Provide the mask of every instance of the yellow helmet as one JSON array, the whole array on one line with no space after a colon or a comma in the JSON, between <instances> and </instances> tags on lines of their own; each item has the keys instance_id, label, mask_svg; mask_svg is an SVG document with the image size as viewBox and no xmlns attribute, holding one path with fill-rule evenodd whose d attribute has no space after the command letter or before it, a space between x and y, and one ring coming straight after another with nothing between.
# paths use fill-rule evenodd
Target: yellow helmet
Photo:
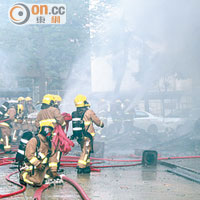
<instances>
[{"instance_id":1,"label":"yellow helmet","mask_svg":"<svg viewBox=\"0 0 200 200\"><path fill-rule=\"evenodd\" d=\"M32 101L32 98L31 97L27 97L26 96L25 101Z\"/></svg>"},{"instance_id":2,"label":"yellow helmet","mask_svg":"<svg viewBox=\"0 0 200 200\"><path fill-rule=\"evenodd\" d=\"M50 93L51 99L53 102L54 104L56 100L55 98L55 95L51 94Z\"/></svg>"},{"instance_id":3,"label":"yellow helmet","mask_svg":"<svg viewBox=\"0 0 200 200\"><path fill-rule=\"evenodd\" d=\"M42 102L43 103L49 105L53 105L55 101L55 97L54 99L53 95L49 94L47 94L43 97Z\"/></svg>"},{"instance_id":4,"label":"yellow helmet","mask_svg":"<svg viewBox=\"0 0 200 200\"><path fill-rule=\"evenodd\" d=\"M42 134L46 136L48 133L53 131L54 127L53 122L49 120L43 120L41 121L40 122L40 128L39 132L41 133L42 131ZM49 131L48 129L49 127L50 129ZM47 128L47 131L46 129Z\"/></svg>"},{"instance_id":5,"label":"yellow helmet","mask_svg":"<svg viewBox=\"0 0 200 200\"><path fill-rule=\"evenodd\" d=\"M16 100L18 100L18 102L24 101L26 99L24 97L20 97Z\"/></svg>"},{"instance_id":6,"label":"yellow helmet","mask_svg":"<svg viewBox=\"0 0 200 200\"><path fill-rule=\"evenodd\" d=\"M54 130L54 126L52 121L48 120L44 120L40 121L39 125L40 123L40 127L44 127L44 126L53 128Z\"/></svg>"},{"instance_id":7,"label":"yellow helmet","mask_svg":"<svg viewBox=\"0 0 200 200\"><path fill-rule=\"evenodd\" d=\"M57 95L54 95L55 101L56 102L61 102L62 100L61 96Z\"/></svg>"},{"instance_id":8,"label":"yellow helmet","mask_svg":"<svg viewBox=\"0 0 200 200\"><path fill-rule=\"evenodd\" d=\"M23 112L24 108L22 104L17 104L17 113L19 114Z\"/></svg>"},{"instance_id":9,"label":"yellow helmet","mask_svg":"<svg viewBox=\"0 0 200 200\"><path fill-rule=\"evenodd\" d=\"M87 97L83 95L77 95L74 100L75 106L78 107L90 107L90 105L87 101Z\"/></svg>"}]
</instances>

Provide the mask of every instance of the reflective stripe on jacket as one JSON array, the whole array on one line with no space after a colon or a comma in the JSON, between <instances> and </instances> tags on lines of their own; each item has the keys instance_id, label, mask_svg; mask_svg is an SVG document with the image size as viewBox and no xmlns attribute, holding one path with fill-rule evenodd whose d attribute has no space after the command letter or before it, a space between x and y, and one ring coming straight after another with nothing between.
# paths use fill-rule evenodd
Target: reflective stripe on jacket
<instances>
[{"instance_id":1,"label":"reflective stripe on jacket","mask_svg":"<svg viewBox=\"0 0 200 200\"><path fill-rule=\"evenodd\" d=\"M46 109L42 109L38 114L35 122L36 127L39 127L40 126L40 122L43 120L51 120L53 122L54 126L58 123L58 124L63 125L64 125L65 122L63 117L58 109L54 107L50 107Z\"/></svg>"}]
</instances>

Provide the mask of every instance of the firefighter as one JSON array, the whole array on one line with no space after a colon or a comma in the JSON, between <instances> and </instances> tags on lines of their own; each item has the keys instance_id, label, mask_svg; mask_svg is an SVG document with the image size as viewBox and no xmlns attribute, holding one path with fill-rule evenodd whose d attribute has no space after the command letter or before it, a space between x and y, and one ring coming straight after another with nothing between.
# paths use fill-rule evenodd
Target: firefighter
<instances>
[{"instance_id":1,"label":"firefighter","mask_svg":"<svg viewBox=\"0 0 200 200\"><path fill-rule=\"evenodd\" d=\"M7 102L7 112L5 113L3 117L1 117L0 124L0 128L1 136L0 141L3 145L3 148L6 153L11 153L11 147L10 143L11 129L12 127L11 122L14 121L16 113L16 109L12 105L9 109L9 105Z\"/></svg>"},{"instance_id":2,"label":"firefighter","mask_svg":"<svg viewBox=\"0 0 200 200\"><path fill-rule=\"evenodd\" d=\"M20 97L16 100L18 100L18 105L22 105L23 107L23 117L25 118L27 115L27 108L26 110L27 106L26 108L26 102L25 98L21 96L22 97Z\"/></svg>"},{"instance_id":3,"label":"firefighter","mask_svg":"<svg viewBox=\"0 0 200 200\"><path fill-rule=\"evenodd\" d=\"M24 118L23 125L22 127L23 131L30 131L35 132L36 130L35 125L34 127L35 121L34 119L33 121L33 119L29 117L29 114L33 113L36 109L34 107L32 102L32 98L30 97L26 97L25 100L25 105Z\"/></svg>"},{"instance_id":4,"label":"firefighter","mask_svg":"<svg viewBox=\"0 0 200 200\"><path fill-rule=\"evenodd\" d=\"M55 126L56 124L60 124L61 126L65 126L66 124L63 117L60 112L59 109L54 107L55 101L54 95L48 94L44 96L42 102L41 110L38 114L35 123L36 127L39 127L41 122L46 121L51 121L54 125ZM60 159L61 155L60 151L58 151L58 160ZM57 164L56 169L58 166Z\"/></svg>"},{"instance_id":5,"label":"firefighter","mask_svg":"<svg viewBox=\"0 0 200 200\"><path fill-rule=\"evenodd\" d=\"M54 107L58 108L58 110L61 103L62 99L61 96L57 95L54 95L55 101Z\"/></svg>"},{"instance_id":6,"label":"firefighter","mask_svg":"<svg viewBox=\"0 0 200 200\"><path fill-rule=\"evenodd\" d=\"M98 127L99 125L102 129L104 127L104 123L100 120L92 110L88 108L90 105L87 101L87 100L86 96L82 95L77 95L74 100L75 105L77 109L77 110L72 113L72 122L73 134L71 138L72 139L76 138L78 143L80 144L82 152L78 161L77 172L78 174L83 173L90 173L90 155L93 151L93 142L95 134L95 131L93 125L93 121Z\"/></svg>"},{"instance_id":7,"label":"firefighter","mask_svg":"<svg viewBox=\"0 0 200 200\"><path fill-rule=\"evenodd\" d=\"M51 121L55 126L57 123L60 124L61 126L65 126L65 122L63 117L60 113L59 109L54 107L55 101L54 95L52 95L48 94L44 96L42 102L41 110L38 114L35 123L36 127L39 127L41 122L42 121L46 120Z\"/></svg>"},{"instance_id":8,"label":"firefighter","mask_svg":"<svg viewBox=\"0 0 200 200\"><path fill-rule=\"evenodd\" d=\"M24 119L24 108L23 104L17 104L16 113L14 123L14 130L12 138L13 143L14 142L16 142L20 133L20 131L24 130L23 129L22 126Z\"/></svg>"},{"instance_id":9,"label":"firefighter","mask_svg":"<svg viewBox=\"0 0 200 200\"><path fill-rule=\"evenodd\" d=\"M25 108L25 98L21 96L20 98L19 96L18 100L17 98L18 104L22 104Z\"/></svg>"},{"instance_id":10,"label":"firefighter","mask_svg":"<svg viewBox=\"0 0 200 200\"><path fill-rule=\"evenodd\" d=\"M27 97L25 98L26 106L27 114L30 114L34 112L35 110L35 109L33 105L32 98L31 97Z\"/></svg>"},{"instance_id":11,"label":"firefighter","mask_svg":"<svg viewBox=\"0 0 200 200\"><path fill-rule=\"evenodd\" d=\"M52 183L53 181L59 184L62 184L62 181L57 173L57 165L58 161L57 156L57 151L53 144L52 146L52 141L54 126L52 122L53 121L44 120L40 121L40 125L39 134L35 137L31 138L28 142L25 151L25 156L24 163L21 167L20 172L20 183L24 185L28 184L34 186L40 186L44 183L45 175L48 174Z\"/></svg>"}]
</instances>

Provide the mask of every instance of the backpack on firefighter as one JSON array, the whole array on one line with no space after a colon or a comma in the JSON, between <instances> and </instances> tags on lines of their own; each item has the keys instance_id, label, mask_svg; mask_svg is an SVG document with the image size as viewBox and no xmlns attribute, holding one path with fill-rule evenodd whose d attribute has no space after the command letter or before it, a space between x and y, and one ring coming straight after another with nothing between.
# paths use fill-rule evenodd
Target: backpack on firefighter
<instances>
[{"instance_id":1,"label":"backpack on firefighter","mask_svg":"<svg viewBox=\"0 0 200 200\"><path fill-rule=\"evenodd\" d=\"M82 139L84 130L85 127L83 118L86 111L85 111L82 113L76 111L72 113L72 122L73 136L72 134L71 139Z\"/></svg>"},{"instance_id":2,"label":"backpack on firefighter","mask_svg":"<svg viewBox=\"0 0 200 200\"><path fill-rule=\"evenodd\" d=\"M87 100L86 96L82 95L77 95L74 100L75 105L77 109L77 110L72 113L72 123L73 135L71 136L71 140L72 139L76 138L78 143L80 144L84 137L86 137L90 138L92 144L92 148L91 152L93 152L93 138L91 134L87 132L90 126L90 123L86 130L85 127L87 126L85 126L83 118L84 118L85 112L89 109L87 108L91 106L90 105Z\"/></svg>"},{"instance_id":3,"label":"backpack on firefighter","mask_svg":"<svg viewBox=\"0 0 200 200\"><path fill-rule=\"evenodd\" d=\"M79 111L74 111L72 114L72 122L73 136L72 134L71 139L77 139L77 141L81 140L84 136L89 138L92 139L92 136L87 132L90 126L91 125L89 125L86 130L85 128L85 124L83 119L84 115L87 110L88 109L84 109Z\"/></svg>"},{"instance_id":4,"label":"backpack on firefighter","mask_svg":"<svg viewBox=\"0 0 200 200\"><path fill-rule=\"evenodd\" d=\"M21 173L22 170L29 171L31 171L32 176L36 167L26 158L25 153L27 145L27 144L32 138L36 138L37 142L36 148L35 155L38 160L42 160L46 165L52 153L51 149L48 149L48 152L46 156L41 152L39 151L40 149L40 144L41 144L39 136L37 135L34 136L32 132L28 131L24 132L20 141L19 148L16 155L16 160L18 163L18 169ZM51 122L47 120L42 120L44 121L40 121L40 128L38 132L38 134L40 134L46 137L46 139L49 143L49 147L51 147L51 141L53 134L54 127L52 122Z\"/></svg>"},{"instance_id":5,"label":"backpack on firefighter","mask_svg":"<svg viewBox=\"0 0 200 200\"><path fill-rule=\"evenodd\" d=\"M83 139L83 137L87 137L90 138L91 142L93 143L93 139L90 133L87 132L90 126L91 125L89 125L86 130L85 128L85 124L83 119L84 115L87 110L88 109L84 108L78 111L74 111L72 114L72 126L73 134L70 139L73 140L73 139L77 139L77 141L80 145L80 143ZM93 152L93 144L92 146L92 151L90 152Z\"/></svg>"},{"instance_id":6,"label":"backpack on firefighter","mask_svg":"<svg viewBox=\"0 0 200 200\"><path fill-rule=\"evenodd\" d=\"M40 140L38 136L39 135L34 136L32 132L28 131L27 131L25 132L24 132L21 138L18 149L16 156L16 158L15 159L18 164L18 169L20 172L20 169L23 165L26 160L25 152L27 144L30 140L30 139L34 137L36 138L37 142L37 145L36 152L38 152L38 150L40 147Z\"/></svg>"}]
</instances>

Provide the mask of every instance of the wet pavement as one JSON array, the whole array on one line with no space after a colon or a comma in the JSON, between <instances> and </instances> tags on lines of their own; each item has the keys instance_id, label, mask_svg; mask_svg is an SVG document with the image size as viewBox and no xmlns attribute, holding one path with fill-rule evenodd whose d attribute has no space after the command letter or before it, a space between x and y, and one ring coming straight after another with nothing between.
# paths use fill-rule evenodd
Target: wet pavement
<instances>
[{"instance_id":1,"label":"wet pavement","mask_svg":"<svg viewBox=\"0 0 200 200\"><path fill-rule=\"evenodd\" d=\"M167 167L158 164L157 167L152 168L152 167L147 168L140 166L121 168L110 168L102 169L101 172L93 172L89 175L77 175L75 168L64 168L65 170L64 174L75 181L80 184L90 198L94 200L142 200L167 200L171 199L176 200L186 200L190 199L195 200L200 200L200 195L199 184L188 180L170 173L166 172ZM51 187L43 192L42 199L51 200L62 199L79 200L81 198L75 189L69 184L66 181L63 186L57 186ZM19 189L19 187L13 185L5 180L5 176L14 171L7 166L1 166L0 174L1 178L0 194L3 194L15 191ZM178 160L168 161L178 165L182 165L198 170L200 169L200 159L187 159L183 160ZM28 186L24 193L6 199L33 199L34 193L36 189ZM13 175L10 179L15 180L18 179L17 175Z\"/></svg>"},{"instance_id":2,"label":"wet pavement","mask_svg":"<svg viewBox=\"0 0 200 200\"><path fill-rule=\"evenodd\" d=\"M157 167L152 167L146 168L141 165L129 167L107 168L101 169L101 172L91 172L91 174L77 175L75 168L67 167L64 168L64 174L78 183L84 190L91 200L171 200L200 200L200 184L168 172L169 167L161 165L158 163ZM156 144L154 141L154 137L148 137L145 135L137 136L137 138L126 135L126 137L117 138L111 142L99 141L105 142L105 147L103 151L95 149L96 153L95 157L102 157L103 153L105 158L126 159L136 159L127 157L134 154L136 154L141 157L143 150L152 149L157 150L161 157L178 156L191 156L200 155L200 151L196 151L195 144L196 147L200 146L200 142L196 144L196 140L186 137L182 139L174 140L169 140L169 142L160 142ZM55 186L49 188L43 192L42 199L47 200L65 199L68 200L80 200L81 198L75 188L66 182L65 182L63 186ZM6 175L17 170L8 168L12 165L8 165L4 166L0 166L0 175L1 181L0 190L0 194L8 193L19 190L20 188L5 180ZM166 162L194 170L196 172L200 173L200 158L190 159L164 160ZM16 196L7 198L8 199L32 199L37 188L35 188L28 186L25 192ZM73 149L71 155L80 155L80 147L76 145ZM132 164L130 163L105 162L104 165L115 164ZM18 181L18 175L13 175L10 179ZM104 147L101 142L98 146ZM14 157L14 154L9 156ZM2 157L6 155L0 155Z\"/></svg>"}]
</instances>

